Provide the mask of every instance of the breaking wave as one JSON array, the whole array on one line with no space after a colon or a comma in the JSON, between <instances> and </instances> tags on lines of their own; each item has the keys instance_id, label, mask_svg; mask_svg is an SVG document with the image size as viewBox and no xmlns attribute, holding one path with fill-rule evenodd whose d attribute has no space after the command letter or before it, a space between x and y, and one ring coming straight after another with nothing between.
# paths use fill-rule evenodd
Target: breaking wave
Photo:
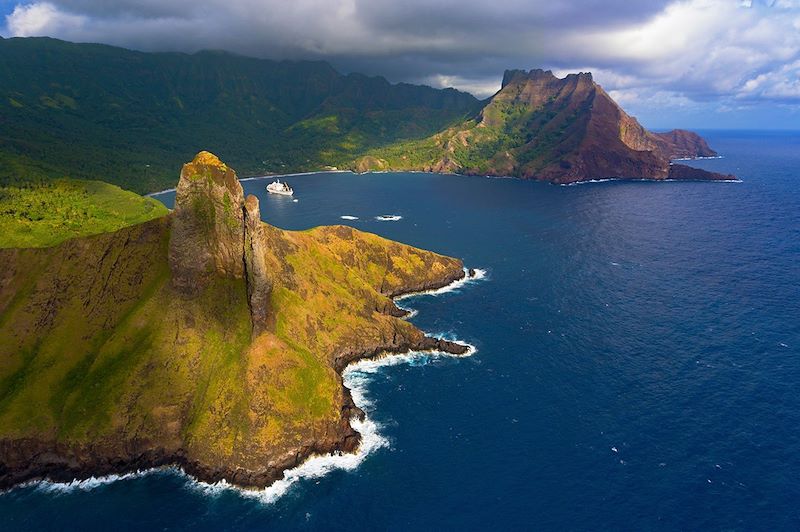
<instances>
[{"instance_id":1,"label":"breaking wave","mask_svg":"<svg viewBox=\"0 0 800 532\"><path fill-rule=\"evenodd\" d=\"M344 220L358 220L359 218L360 217L349 215L343 215L339 217Z\"/></svg>"},{"instance_id":2,"label":"breaking wave","mask_svg":"<svg viewBox=\"0 0 800 532\"><path fill-rule=\"evenodd\" d=\"M403 217L399 215L380 215L375 217L376 220L381 221L398 221L402 219Z\"/></svg>"},{"instance_id":3,"label":"breaking wave","mask_svg":"<svg viewBox=\"0 0 800 532\"><path fill-rule=\"evenodd\" d=\"M663 179L647 179L639 178L635 179L629 178L603 178L601 179L596 179L566 183L560 183L559 186L576 186L595 183L616 182L643 182L652 183L675 182L691 182L714 183L742 183L742 180L738 179L671 179L667 178Z\"/></svg>"},{"instance_id":4,"label":"breaking wave","mask_svg":"<svg viewBox=\"0 0 800 532\"><path fill-rule=\"evenodd\" d=\"M88 491L120 481L141 478L172 468L153 468L151 469L142 470L121 474L114 474L88 478L81 480L76 479L68 482L60 482L48 480L43 480L31 481L23 483L13 489L32 487L38 491L50 494L62 494L77 491Z\"/></svg>"},{"instance_id":5,"label":"breaking wave","mask_svg":"<svg viewBox=\"0 0 800 532\"><path fill-rule=\"evenodd\" d=\"M423 295L433 295L435 296L458 291L465 286L488 278L488 273L485 269L472 269L473 274L471 276L468 269L464 269L465 276L441 288L406 294L396 297L395 302ZM397 306L404 310L414 310L403 307Z\"/></svg>"}]
</instances>

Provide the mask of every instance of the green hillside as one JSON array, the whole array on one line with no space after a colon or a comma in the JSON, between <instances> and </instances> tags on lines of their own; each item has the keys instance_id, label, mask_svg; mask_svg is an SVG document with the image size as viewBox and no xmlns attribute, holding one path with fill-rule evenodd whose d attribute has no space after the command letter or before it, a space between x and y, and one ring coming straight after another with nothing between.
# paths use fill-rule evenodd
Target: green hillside
<instances>
[{"instance_id":1,"label":"green hillside","mask_svg":"<svg viewBox=\"0 0 800 532\"><path fill-rule=\"evenodd\" d=\"M168 211L159 201L122 190L116 186L97 181L88 181L59 179L53 181L21 183L0 187L0 248L20 248L52 246L70 238L115 231L123 227L140 223L165 215Z\"/></svg>"},{"instance_id":2,"label":"green hillside","mask_svg":"<svg viewBox=\"0 0 800 532\"><path fill-rule=\"evenodd\" d=\"M242 174L318 169L326 165L342 165L371 149L401 140L426 137L477 112L481 105L473 96L458 91L405 84L392 85L383 78L340 74L325 62L274 62L220 52L203 52L191 55L174 53L142 53L104 45L77 44L46 38L0 39L0 179L6 182L31 179L67 177L108 181L141 193L169 187L181 163L200 149L211 149L241 169Z\"/></svg>"}]
</instances>

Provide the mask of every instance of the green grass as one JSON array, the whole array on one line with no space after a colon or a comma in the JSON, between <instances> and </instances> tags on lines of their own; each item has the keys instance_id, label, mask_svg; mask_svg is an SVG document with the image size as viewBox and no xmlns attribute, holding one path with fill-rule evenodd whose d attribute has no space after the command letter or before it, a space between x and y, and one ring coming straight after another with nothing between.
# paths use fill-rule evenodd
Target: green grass
<instances>
[{"instance_id":1,"label":"green grass","mask_svg":"<svg viewBox=\"0 0 800 532\"><path fill-rule=\"evenodd\" d=\"M123 227L144 222L167 214L167 209L157 200L140 196L104 182L60 179L52 182L34 182L0 187L0 248L49 247L71 238L115 231Z\"/></svg>"}]
</instances>

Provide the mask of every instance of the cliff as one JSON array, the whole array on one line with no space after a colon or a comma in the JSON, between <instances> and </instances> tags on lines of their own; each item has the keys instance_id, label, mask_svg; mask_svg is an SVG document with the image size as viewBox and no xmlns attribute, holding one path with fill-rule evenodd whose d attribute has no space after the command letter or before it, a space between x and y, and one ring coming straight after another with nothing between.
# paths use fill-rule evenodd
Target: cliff
<instances>
[{"instance_id":1,"label":"cliff","mask_svg":"<svg viewBox=\"0 0 800 532\"><path fill-rule=\"evenodd\" d=\"M375 152L354 162L354 169L408 169L481 175L511 176L561 183L610 178L662 180L670 177L670 159L717 155L701 137L691 132L680 130L657 134L649 132L623 110L593 79L590 73L571 74L559 79L549 71L537 70L529 71L513 70L505 72L501 90L490 100L476 117L423 140L398 144ZM695 179L726 179L730 177L695 169ZM672 173L678 179L683 173Z\"/></svg>"},{"instance_id":2,"label":"cliff","mask_svg":"<svg viewBox=\"0 0 800 532\"><path fill-rule=\"evenodd\" d=\"M364 356L415 349L439 349L463 354L465 347L428 337L404 320L390 297L406 292L442 286L464 275L462 262L341 226L321 227L301 232L283 231L260 221L258 199L245 197L234 171L204 151L182 169L174 211L167 216L109 233L69 240L49 249L0 249L0 488L40 477L64 480L175 463L206 482L224 479L243 486L265 486L313 453L355 450L360 439L348 421L359 414L339 374L348 362Z\"/></svg>"}]
</instances>

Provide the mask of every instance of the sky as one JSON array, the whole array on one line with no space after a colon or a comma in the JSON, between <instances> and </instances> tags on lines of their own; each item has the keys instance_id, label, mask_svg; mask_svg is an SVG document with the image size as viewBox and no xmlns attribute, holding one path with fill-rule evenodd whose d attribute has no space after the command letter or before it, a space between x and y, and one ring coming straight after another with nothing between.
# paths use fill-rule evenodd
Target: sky
<instances>
[{"instance_id":1,"label":"sky","mask_svg":"<svg viewBox=\"0 0 800 532\"><path fill-rule=\"evenodd\" d=\"M595 79L629 112L650 128L688 127L699 128L800 129L800 0L269 0L55 0L24 2L0 0L0 33L3 37L44 35L77 42L99 42L147 51L195 51L203 49L219 49L270 59L325 59L342 72L361 72L401 81L462 89L484 99L498 90L504 69L550 68L558 75L591 70Z\"/></svg>"}]
</instances>

